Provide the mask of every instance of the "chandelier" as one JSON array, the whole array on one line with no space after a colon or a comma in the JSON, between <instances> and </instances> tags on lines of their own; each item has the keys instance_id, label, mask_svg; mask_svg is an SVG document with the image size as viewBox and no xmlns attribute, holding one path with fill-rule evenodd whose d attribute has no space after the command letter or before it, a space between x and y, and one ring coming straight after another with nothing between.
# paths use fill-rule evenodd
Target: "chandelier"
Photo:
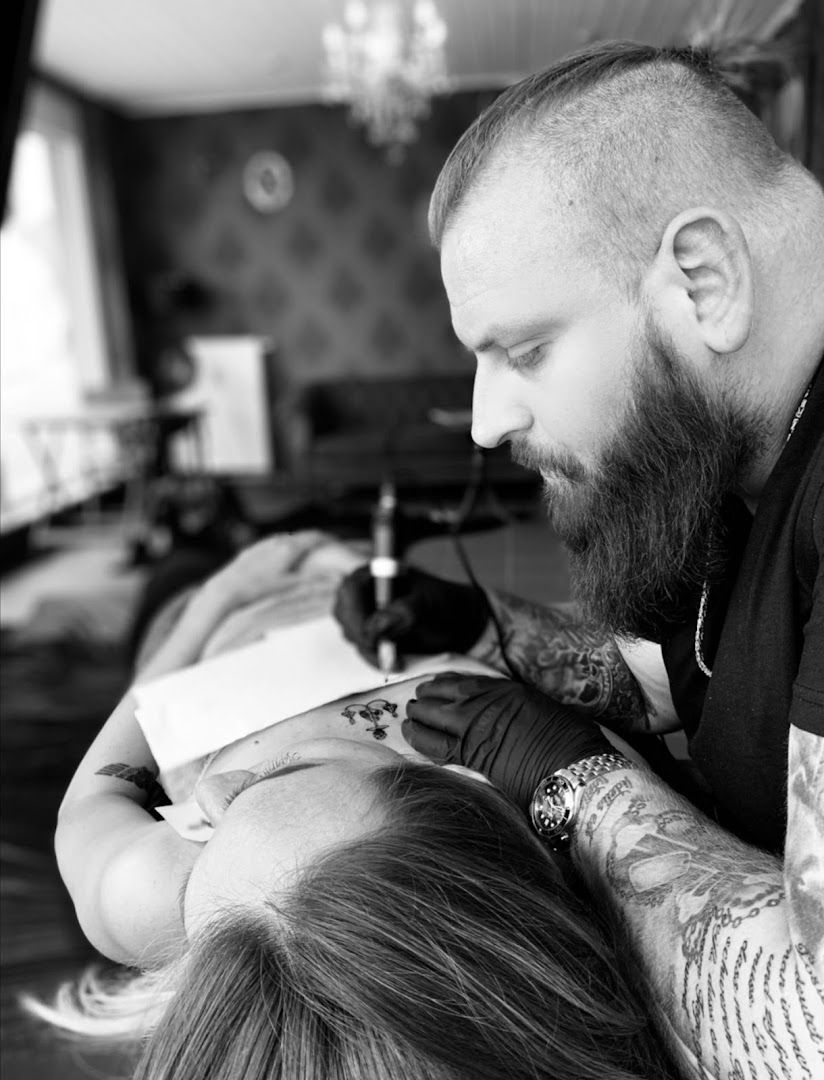
<instances>
[{"instance_id":1,"label":"chandelier","mask_svg":"<svg viewBox=\"0 0 824 1080\"><path fill-rule=\"evenodd\" d=\"M349 0L344 10L343 25L329 24L324 27L323 37L328 73L327 96L330 101L349 103L352 121L365 125L367 137L373 145L385 147L390 161L396 164L402 160L406 149L418 136L418 122L429 114L432 95L446 88L445 44L447 29L432 0L415 0L410 13L409 6L395 0L377 0L369 6L364 0Z\"/></svg>"}]
</instances>

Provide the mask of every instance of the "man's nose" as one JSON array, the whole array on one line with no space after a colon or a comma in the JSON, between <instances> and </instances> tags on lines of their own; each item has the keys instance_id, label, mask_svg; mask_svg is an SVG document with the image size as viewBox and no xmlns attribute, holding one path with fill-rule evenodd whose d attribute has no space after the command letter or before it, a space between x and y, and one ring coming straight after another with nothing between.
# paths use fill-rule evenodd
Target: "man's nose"
<instances>
[{"instance_id":1,"label":"man's nose","mask_svg":"<svg viewBox=\"0 0 824 1080\"><path fill-rule=\"evenodd\" d=\"M528 430L533 422L529 407L523 400L523 381L515 372L506 369L497 361L492 358L478 357L474 384L472 418L472 439L479 446L490 449Z\"/></svg>"}]
</instances>

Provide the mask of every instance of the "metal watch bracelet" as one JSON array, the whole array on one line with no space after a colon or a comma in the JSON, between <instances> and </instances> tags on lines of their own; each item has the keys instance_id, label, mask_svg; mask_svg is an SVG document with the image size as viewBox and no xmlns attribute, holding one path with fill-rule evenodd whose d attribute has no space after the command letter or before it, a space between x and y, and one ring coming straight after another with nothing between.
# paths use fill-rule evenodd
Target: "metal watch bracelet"
<instances>
[{"instance_id":1,"label":"metal watch bracelet","mask_svg":"<svg viewBox=\"0 0 824 1080\"><path fill-rule=\"evenodd\" d=\"M592 779L619 768L633 768L633 762L618 751L597 754L583 759L542 779L535 791L530 806L532 823L539 836L556 850L567 850L571 841L572 832L578 816L580 800L579 793Z\"/></svg>"}]
</instances>

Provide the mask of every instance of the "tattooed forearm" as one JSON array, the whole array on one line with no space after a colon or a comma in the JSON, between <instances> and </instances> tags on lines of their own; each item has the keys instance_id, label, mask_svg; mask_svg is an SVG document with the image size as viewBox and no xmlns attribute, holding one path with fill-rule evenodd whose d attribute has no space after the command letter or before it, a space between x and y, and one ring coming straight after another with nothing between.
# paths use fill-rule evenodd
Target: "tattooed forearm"
<instances>
[{"instance_id":1,"label":"tattooed forearm","mask_svg":"<svg viewBox=\"0 0 824 1080\"><path fill-rule=\"evenodd\" d=\"M490 597L500 624L508 661L526 681L562 703L585 709L607 726L626 732L648 731L648 706L643 694L613 640L595 632L584 624L576 613L567 606L541 606L505 593L491 593ZM506 667L496 635L487 633L472 654L503 671Z\"/></svg>"},{"instance_id":2,"label":"tattooed forearm","mask_svg":"<svg viewBox=\"0 0 824 1080\"><path fill-rule=\"evenodd\" d=\"M700 1076L811 1078L824 1069L824 980L819 979L808 957L820 942L818 922L806 898L800 917L806 928L800 937L793 930L792 895L796 886L791 869L769 855L738 842L673 793L647 770L627 768L599 777L583 790L581 826L574 841L573 858L595 893L604 900L652 988L654 1000L680 1038L685 1058ZM803 866L824 856L821 836L808 833L797 840L807 850Z\"/></svg>"},{"instance_id":3,"label":"tattooed forearm","mask_svg":"<svg viewBox=\"0 0 824 1080\"><path fill-rule=\"evenodd\" d=\"M788 753L788 821L785 860L790 891L790 919L796 940L803 942L805 951L824 990L824 738L791 726Z\"/></svg>"},{"instance_id":4,"label":"tattooed forearm","mask_svg":"<svg viewBox=\"0 0 824 1080\"><path fill-rule=\"evenodd\" d=\"M142 790L147 792L149 804L158 805L168 801L165 791L152 771L145 767L136 767L121 763L110 763L97 770L96 775L112 776L133 784Z\"/></svg>"},{"instance_id":5,"label":"tattooed forearm","mask_svg":"<svg viewBox=\"0 0 824 1080\"><path fill-rule=\"evenodd\" d=\"M603 725L625 733L648 733L651 729L651 721L655 714L655 710L647 699L638 683L623 658L620 651L614 641L608 640L601 648L600 653L611 682L611 690L606 708L597 717Z\"/></svg>"}]
</instances>

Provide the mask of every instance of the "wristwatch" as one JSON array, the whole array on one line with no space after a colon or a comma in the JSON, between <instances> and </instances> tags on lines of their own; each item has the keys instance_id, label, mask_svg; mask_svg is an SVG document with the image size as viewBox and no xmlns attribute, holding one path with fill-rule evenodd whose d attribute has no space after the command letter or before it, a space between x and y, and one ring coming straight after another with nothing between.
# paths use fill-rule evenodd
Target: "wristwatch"
<instances>
[{"instance_id":1,"label":"wristwatch","mask_svg":"<svg viewBox=\"0 0 824 1080\"><path fill-rule=\"evenodd\" d=\"M592 779L618 768L632 767L632 762L622 754L615 752L607 752L587 757L566 768L560 769L542 780L533 795L530 806L532 822L539 836L558 852L569 849L573 829L579 814L581 791Z\"/></svg>"}]
</instances>

